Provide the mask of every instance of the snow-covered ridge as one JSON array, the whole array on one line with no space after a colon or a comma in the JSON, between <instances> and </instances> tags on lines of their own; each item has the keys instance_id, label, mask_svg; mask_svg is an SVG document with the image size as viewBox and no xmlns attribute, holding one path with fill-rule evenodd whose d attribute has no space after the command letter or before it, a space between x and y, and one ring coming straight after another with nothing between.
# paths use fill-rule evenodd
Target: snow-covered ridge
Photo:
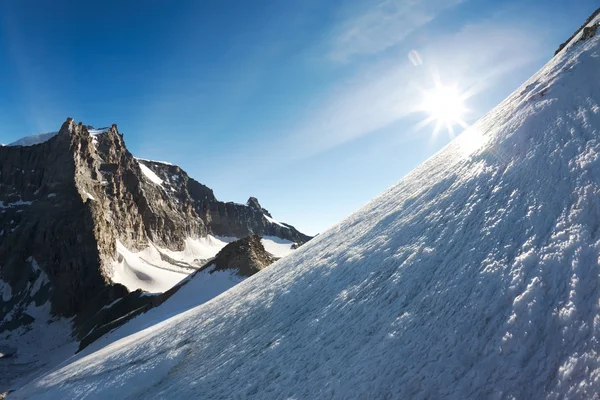
<instances>
[{"instance_id":1,"label":"snow-covered ridge","mask_svg":"<svg viewBox=\"0 0 600 400\"><path fill-rule=\"evenodd\" d=\"M136 157L135 157L137 160L149 162L154 163L162 164L171 166L175 164L173 164L169 162L164 161L152 160Z\"/></svg>"},{"instance_id":2,"label":"snow-covered ridge","mask_svg":"<svg viewBox=\"0 0 600 400\"><path fill-rule=\"evenodd\" d=\"M49 132L47 133L37 134L21 138L7 145L10 146L30 146L42 143L47 141L52 138L58 134L58 132Z\"/></svg>"},{"instance_id":3,"label":"snow-covered ridge","mask_svg":"<svg viewBox=\"0 0 600 400\"><path fill-rule=\"evenodd\" d=\"M153 171L145 165L142 163L138 163L142 172L146 178L157 185L162 187L162 185L164 181Z\"/></svg>"},{"instance_id":4,"label":"snow-covered ridge","mask_svg":"<svg viewBox=\"0 0 600 400\"><path fill-rule=\"evenodd\" d=\"M274 218L267 216L269 215L263 214L264 218L271 223L275 224L284 228L289 229L288 227L274 219Z\"/></svg>"}]
</instances>

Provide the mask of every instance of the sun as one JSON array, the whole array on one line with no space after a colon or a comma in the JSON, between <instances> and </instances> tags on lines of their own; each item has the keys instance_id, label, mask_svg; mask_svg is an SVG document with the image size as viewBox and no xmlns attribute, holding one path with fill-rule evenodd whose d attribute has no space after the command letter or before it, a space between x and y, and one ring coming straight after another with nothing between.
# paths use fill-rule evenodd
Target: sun
<instances>
[{"instance_id":1,"label":"sun","mask_svg":"<svg viewBox=\"0 0 600 400\"><path fill-rule=\"evenodd\" d=\"M464 116L468 110L464 103L466 96L462 94L456 85L443 85L437 82L434 88L427 91L423 91L423 95L419 110L430 115L419 125L426 125L435 121L434 137L442 127L446 127L450 135L454 138L454 127L457 125L465 129L469 126L464 120Z\"/></svg>"}]
</instances>

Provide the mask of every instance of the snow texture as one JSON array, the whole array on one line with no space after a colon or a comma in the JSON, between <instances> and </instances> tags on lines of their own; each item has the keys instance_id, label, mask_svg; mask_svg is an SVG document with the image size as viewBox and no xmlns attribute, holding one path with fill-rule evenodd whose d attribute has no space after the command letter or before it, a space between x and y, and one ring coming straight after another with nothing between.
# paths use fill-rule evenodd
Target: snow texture
<instances>
[{"instance_id":1,"label":"snow texture","mask_svg":"<svg viewBox=\"0 0 600 400\"><path fill-rule=\"evenodd\" d=\"M266 236L261 239L261 241L265 250L275 257L280 258L291 254L294 250L293 248L294 242L274 236Z\"/></svg>"},{"instance_id":2,"label":"snow texture","mask_svg":"<svg viewBox=\"0 0 600 400\"><path fill-rule=\"evenodd\" d=\"M160 177L149 168L145 165L142 163L138 163L142 172L146 178L157 185L161 186L162 188L163 181Z\"/></svg>"},{"instance_id":3,"label":"snow texture","mask_svg":"<svg viewBox=\"0 0 600 400\"><path fill-rule=\"evenodd\" d=\"M274 219L270 217L265 214L262 215L269 221L269 222L280 226L284 228L289 229L288 227Z\"/></svg>"},{"instance_id":4,"label":"snow texture","mask_svg":"<svg viewBox=\"0 0 600 400\"><path fill-rule=\"evenodd\" d=\"M519 398L526 399L592 398L600 389L600 127L600 34L586 41L571 44L507 99L464 134L359 211L288 256L211 301L135 332L134 325L126 325L132 334L101 348L92 346L61 367L10 395L12 399L79 399L284 398L295 399L338 398Z\"/></svg>"},{"instance_id":5,"label":"snow texture","mask_svg":"<svg viewBox=\"0 0 600 400\"><path fill-rule=\"evenodd\" d=\"M127 287L130 291L141 289L153 293L159 293L168 290L217 254L232 238L218 238L210 235L199 239L186 238L184 250L180 252L160 248L151 243L143 251L137 252L130 251L121 242L117 242L118 259L113 264L113 274L111 278L113 282L120 283ZM167 258L171 259L175 262L169 262Z\"/></svg>"}]
</instances>

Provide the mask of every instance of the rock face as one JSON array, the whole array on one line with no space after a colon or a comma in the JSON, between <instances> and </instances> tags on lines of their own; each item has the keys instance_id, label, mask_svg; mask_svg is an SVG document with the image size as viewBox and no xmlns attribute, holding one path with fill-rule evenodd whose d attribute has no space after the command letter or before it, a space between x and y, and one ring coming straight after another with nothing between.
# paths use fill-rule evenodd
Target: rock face
<instances>
[{"instance_id":1,"label":"rock face","mask_svg":"<svg viewBox=\"0 0 600 400\"><path fill-rule=\"evenodd\" d=\"M252 235L231 243L224 247L213 260L209 262L205 268L210 272L229 270L235 270L239 275L248 277L258 272L274 262L275 260L265 249L261 242L260 236L256 235Z\"/></svg>"},{"instance_id":2,"label":"rock face","mask_svg":"<svg viewBox=\"0 0 600 400\"><path fill-rule=\"evenodd\" d=\"M99 131L68 118L57 134L38 144L22 141L23 146L0 146L0 299L0 333L28 323L32 320L26 309L33 300L37 306L50 302L53 315L74 318L76 335L83 338L91 328L85 321L105 306L126 295L129 291L123 286L111 282L118 241L133 251L145 248L150 243L172 251L183 251L186 238L202 238L209 234L233 237L244 237L254 234L275 236L302 244L311 238L289 225L276 222L254 197L245 205L218 201L212 190L191 178L180 167L163 163L136 159L127 149L116 125Z\"/></svg>"},{"instance_id":3,"label":"rock face","mask_svg":"<svg viewBox=\"0 0 600 400\"><path fill-rule=\"evenodd\" d=\"M223 202L216 199L211 189L197 182L188 176L182 169L177 166L154 161L137 160L147 167L159 177L165 193L175 196L178 204L184 205L182 211L192 218L200 219L208 227L210 232L218 236L235 237L243 237L253 234L264 236L275 236L302 244L312 238L299 232L293 226L275 221L267 210L263 208L255 197L250 197L246 205L232 202Z\"/></svg>"},{"instance_id":4,"label":"rock face","mask_svg":"<svg viewBox=\"0 0 600 400\"><path fill-rule=\"evenodd\" d=\"M582 37L581 35L580 41L586 40L594 36L599 25L597 24L591 27L588 26L591 21L598 15L600 14L600 8L596 9L592 14L578 30L570 37L558 47L554 54L555 56L564 49L567 45L577 34L583 30Z\"/></svg>"}]
</instances>

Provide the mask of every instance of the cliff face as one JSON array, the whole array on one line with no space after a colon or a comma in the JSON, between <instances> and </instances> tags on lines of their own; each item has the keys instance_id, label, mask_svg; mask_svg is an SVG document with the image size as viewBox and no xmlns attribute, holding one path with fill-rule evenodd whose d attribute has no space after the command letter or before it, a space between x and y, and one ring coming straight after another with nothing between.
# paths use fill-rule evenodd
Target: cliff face
<instances>
[{"instance_id":1,"label":"cliff face","mask_svg":"<svg viewBox=\"0 0 600 400\"><path fill-rule=\"evenodd\" d=\"M5 296L0 305L0 331L6 322L4 317L12 310L23 319L22 307L15 307L19 304L28 305L30 295L43 293L47 295L38 295L38 303L50 298L55 314L70 316L80 311L96 296L104 294L108 297L107 291L110 287L107 283L102 267L101 247L97 239L99 230L95 223L96 211L90 201L82 197L78 183L82 168L77 165L86 139L76 131L76 126L71 122L65 124L58 135L44 143L29 147L0 147L0 278L10 286L11 296ZM31 285L39 276L38 265L48 278L35 293L31 293Z\"/></svg>"},{"instance_id":2,"label":"cliff face","mask_svg":"<svg viewBox=\"0 0 600 400\"><path fill-rule=\"evenodd\" d=\"M44 142L29 146L0 146L0 287L4 292L0 308L0 333L32 321L26 310L34 299L36 306L50 302L53 314L65 317L75 316L75 325L82 326L83 320L128 292L124 286L112 283L118 243L133 251L139 251L151 245L174 252L184 250L187 239L212 235L242 238L254 234L275 236L301 244L310 239L289 225L279 223L252 197L247 205L219 202L211 189L190 178L181 168L169 164L136 159L127 149L116 125L98 131L68 119L57 134ZM175 262L162 253L165 262Z\"/></svg>"},{"instance_id":3,"label":"cliff face","mask_svg":"<svg viewBox=\"0 0 600 400\"><path fill-rule=\"evenodd\" d=\"M182 169L177 166L159 162L146 160L137 160L142 164L146 166L162 180L161 186L165 188L165 192L189 209L195 211L195 218L201 219L208 228L209 232L217 236L234 237L243 237L253 234L264 236L275 236L301 244L311 239L311 237L303 234L290 225L275 221L267 210L263 208L255 197L250 197L246 204L218 201L212 190L189 177Z\"/></svg>"}]
</instances>

